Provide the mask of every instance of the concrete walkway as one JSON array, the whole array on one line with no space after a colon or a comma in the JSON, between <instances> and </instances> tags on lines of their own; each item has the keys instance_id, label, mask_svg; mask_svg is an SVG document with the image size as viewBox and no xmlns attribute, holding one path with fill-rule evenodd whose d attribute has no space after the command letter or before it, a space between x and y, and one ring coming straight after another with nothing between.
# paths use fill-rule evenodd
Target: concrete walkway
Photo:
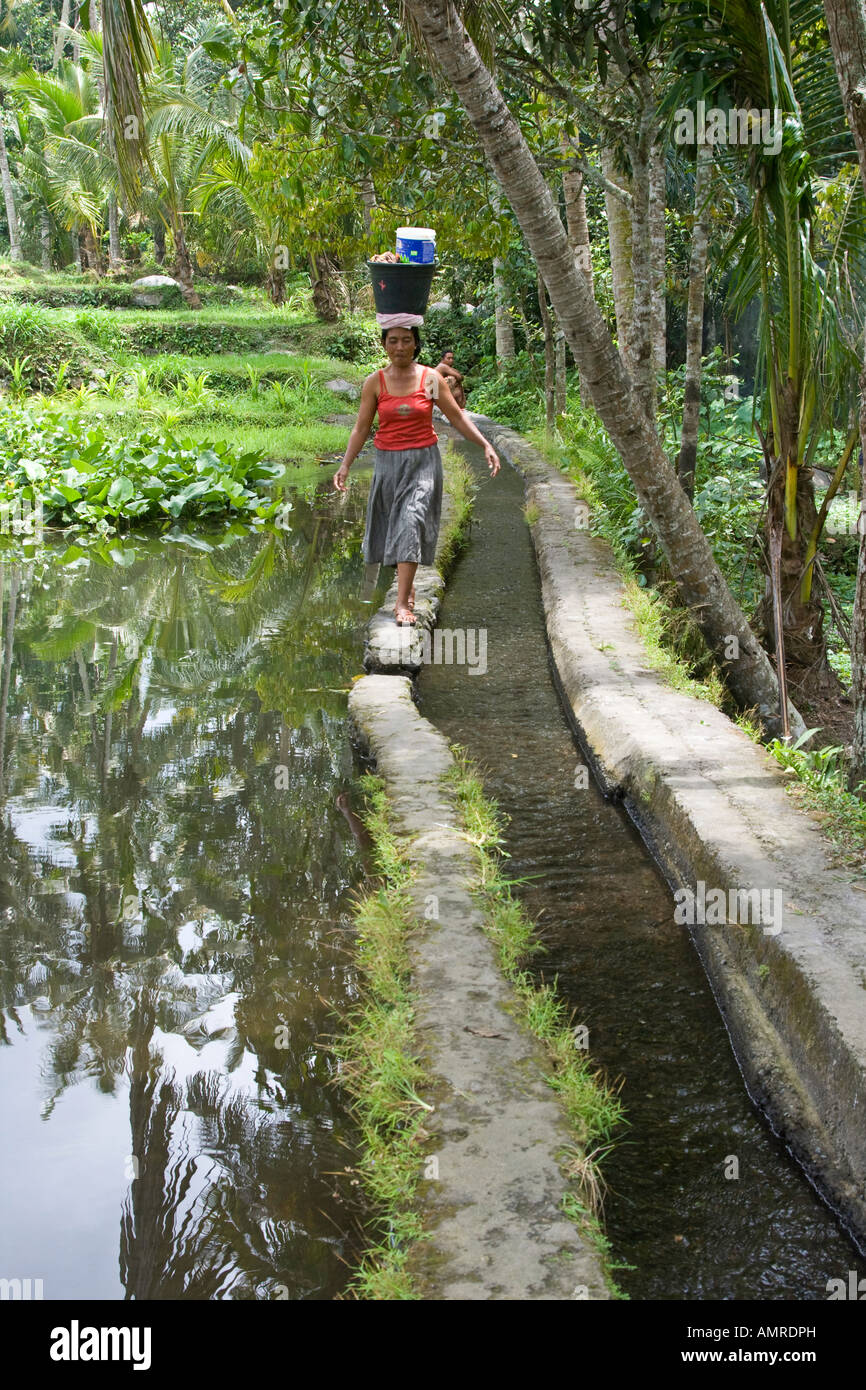
<instances>
[{"instance_id":1,"label":"concrete walkway","mask_svg":"<svg viewBox=\"0 0 866 1390\"><path fill-rule=\"evenodd\" d=\"M861 1239L866 1239L866 898L863 881L835 866L815 820L789 800L779 765L711 704L674 691L648 666L609 547L586 529L587 509L573 485L518 435L476 415L475 424L525 477L527 500L539 510L533 529L550 645L564 700L589 761L609 795L621 796L675 890L726 1021L750 1093L823 1192ZM721 914L711 905L725 897Z\"/></svg>"},{"instance_id":2,"label":"concrete walkway","mask_svg":"<svg viewBox=\"0 0 866 1390\"><path fill-rule=\"evenodd\" d=\"M414 1246L410 1264L423 1296L436 1300L606 1300L609 1296L598 1259L562 1213L560 1203L567 1188L558 1156L574 1142L558 1100L543 1078L550 1065L541 1046L515 1018L516 998L501 972L470 889L477 881L476 857L461 832L452 796L440 780L454 762L445 739L414 707L409 678L377 674L360 678L349 696L349 714L356 738L375 759L377 771L386 783L393 831L407 838L410 861L416 871L411 892L420 929L412 937L413 984L419 995L418 1039L427 1064L436 1077L435 1111L424 1125L432 1132L436 1175L430 1177L425 1204L432 1236Z\"/></svg>"}]
</instances>

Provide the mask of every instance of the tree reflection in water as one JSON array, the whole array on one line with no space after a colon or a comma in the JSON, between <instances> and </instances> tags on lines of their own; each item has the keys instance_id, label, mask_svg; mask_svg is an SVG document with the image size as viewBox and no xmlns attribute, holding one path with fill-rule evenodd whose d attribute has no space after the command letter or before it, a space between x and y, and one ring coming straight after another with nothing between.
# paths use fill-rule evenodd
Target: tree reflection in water
<instances>
[{"instance_id":1,"label":"tree reflection in water","mask_svg":"<svg viewBox=\"0 0 866 1390\"><path fill-rule=\"evenodd\" d=\"M344 941L349 894L361 874L358 852L333 801L355 770L344 727L346 691L359 668L360 632L371 608L359 600L362 496L347 510L295 501L290 532L230 527L208 534L63 546L29 561L7 556L0 567L4 591L3 678L0 687L0 772L4 800L0 845L0 1041L15 1047L37 1028L48 1038L42 1064L42 1143L50 1147L59 1097L87 1084L116 1104L128 1096L131 1144L121 1222L120 1271L127 1298L329 1297L342 1286L349 1216L331 1174L350 1165L352 1133L324 1043L335 1022L326 1002L344 1007L355 989ZM74 1202L88 1202L88 1169L71 1155ZM21 1229L39 1220L37 1191L31 1209L20 1213ZM114 1259L104 1238L100 1258Z\"/></svg>"}]
</instances>

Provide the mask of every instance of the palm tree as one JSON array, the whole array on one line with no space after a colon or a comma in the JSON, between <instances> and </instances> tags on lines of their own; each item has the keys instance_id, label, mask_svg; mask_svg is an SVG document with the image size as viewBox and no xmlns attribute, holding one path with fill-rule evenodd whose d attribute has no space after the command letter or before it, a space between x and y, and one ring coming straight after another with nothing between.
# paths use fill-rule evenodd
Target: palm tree
<instances>
[{"instance_id":1,"label":"palm tree","mask_svg":"<svg viewBox=\"0 0 866 1390\"><path fill-rule=\"evenodd\" d=\"M824 0L827 22L843 104L857 149L862 183L866 191L866 62L866 9L862 0ZM860 538L852 628L851 658L855 712L855 730L850 775L850 787L866 798L866 467L862 462L866 457L866 370L864 373L860 404L859 428L861 447L861 493Z\"/></svg>"},{"instance_id":2,"label":"palm tree","mask_svg":"<svg viewBox=\"0 0 866 1390\"><path fill-rule=\"evenodd\" d=\"M4 125L6 106L5 78L0 72L0 181L2 185L10 244L10 260L19 261L23 259L14 189L9 164ZM0 0L0 45L4 46L17 34L17 26L14 19L13 8L14 0Z\"/></svg>"},{"instance_id":3,"label":"palm tree","mask_svg":"<svg viewBox=\"0 0 866 1390\"><path fill-rule=\"evenodd\" d=\"M243 170L252 152L225 121L210 110L210 93L205 68L208 58L200 43L185 55L176 52L164 38L156 40L154 61L143 94L145 133L150 161L151 179L143 194L144 209L161 217L171 232L175 248L175 271L188 306L200 309L201 303L193 288L192 265L186 238L186 219L194 208L200 186L214 160L230 161Z\"/></svg>"},{"instance_id":4,"label":"palm tree","mask_svg":"<svg viewBox=\"0 0 866 1390\"><path fill-rule=\"evenodd\" d=\"M262 171L257 159L258 149L254 148L251 159L247 161L227 156L217 157L202 176L199 193L199 211L203 214L209 211L214 214L220 248L228 257L244 250L253 250L268 267L265 285L272 303L279 305L285 301L285 266L281 258L282 251L288 245L289 226L285 213L285 201L274 199L273 182L270 173Z\"/></svg>"},{"instance_id":5,"label":"palm tree","mask_svg":"<svg viewBox=\"0 0 866 1390\"><path fill-rule=\"evenodd\" d=\"M53 73L39 73L30 67L15 76L14 86L29 102L31 118L39 122L44 133L43 154L38 176L46 189L49 209L55 219L79 238L83 259L93 270L102 268L98 239L102 229L106 188L116 187L116 169L101 139L100 99L98 83L92 71L62 58Z\"/></svg>"}]
</instances>

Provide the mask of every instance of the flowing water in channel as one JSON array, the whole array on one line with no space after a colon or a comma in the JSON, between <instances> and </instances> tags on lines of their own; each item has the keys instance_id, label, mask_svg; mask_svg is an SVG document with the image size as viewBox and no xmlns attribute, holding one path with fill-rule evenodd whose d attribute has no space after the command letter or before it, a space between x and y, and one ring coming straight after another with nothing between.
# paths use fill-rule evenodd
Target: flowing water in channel
<instances>
[{"instance_id":1,"label":"flowing water in channel","mask_svg":"<svg viewBox=\"0 0 866 1390\"><path fill-rule=\"evenodd\" d=\"M632 1267L618 1271L620 1287L636 1299L827 1299L827 1279L866 1273L866 1265L839 1224L751 1105L705 975L685 928L674 925L672 895L626 815L596 791L575 789L575 768L584 761L570 731L551 677L537 572L529 532L522 517L523 481L508 466L491 482L477 449L464 448L481 480L470 546L451 576L439 623L445 629L465 629L472 665L430 664L419 680L420 710L448 736L464 745L483 770L486 789L511 819L505 842L510 878L533 877L517 891L542 932L548 952L535 967L548 979L557 974L561 991L588 1032L589 1054L614 1078L624 1078L622 1096L630 1123L602 1168L610 1188L604 1211L615 1258ZM486 674L479 639L469 640L468 631L486 630ZM728 1178L731 1157L738 1159L739 1178Z\"/></svg>"},{"instance_id":2,"label":"flowing water in channel","mask_svg":"<svg viewBox=\"0 0 866 1390\"><path fill-rule=\"evenodd\" d=\"M3 680L0 702L0 1086L3 1122L0 1138L0 1277L42 1280L44 1298L331 1298L344 1286L354 1249L357 1197L343 1171L353 1163L353 1131L325 1043L354 989L348 933L351 894L361 878L361 856L335 799L356 771L345 727L346 689L359 671L363 629L372 609L359 598L364 487L344 505L295 499L290 531L260 535L238 525L157 540L139 538L86 547L60 543L45 561L2 562Z\"/></svg>"}]
</instances>

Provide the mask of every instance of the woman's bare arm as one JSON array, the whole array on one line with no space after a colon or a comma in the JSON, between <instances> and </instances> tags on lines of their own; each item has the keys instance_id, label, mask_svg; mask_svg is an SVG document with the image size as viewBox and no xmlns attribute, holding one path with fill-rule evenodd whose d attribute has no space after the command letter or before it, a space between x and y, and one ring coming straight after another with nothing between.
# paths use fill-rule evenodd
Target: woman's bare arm
<instances>
[{"instance_id":1,"label":"woman's bare arm","mask_svg":"<svg viewBox=\"0 0 866 1390\"><path fill-rule=\"evenodd\" d=\"M349 438L343 461L334 476L333 483L336 490L342 492L347 491L346 480L351 465L367 441L376 411L378 399L377 384L378 373L372 373L363 384L357 417Z\"/></svg>"},{"instance_id":2,"label":"woman's bare arm","mask_svg":"<svg viewBox=\"0 0 866 1390\"><path fill-rule=\"evenodd\" d=\"M499 459L494 449L468 417L464 409L458 406L444 377L436 370L439 383L438 405L448 421L468 440L482 447L491 472L494 477L500 468Z\"/></svg>"}]
</instances>

